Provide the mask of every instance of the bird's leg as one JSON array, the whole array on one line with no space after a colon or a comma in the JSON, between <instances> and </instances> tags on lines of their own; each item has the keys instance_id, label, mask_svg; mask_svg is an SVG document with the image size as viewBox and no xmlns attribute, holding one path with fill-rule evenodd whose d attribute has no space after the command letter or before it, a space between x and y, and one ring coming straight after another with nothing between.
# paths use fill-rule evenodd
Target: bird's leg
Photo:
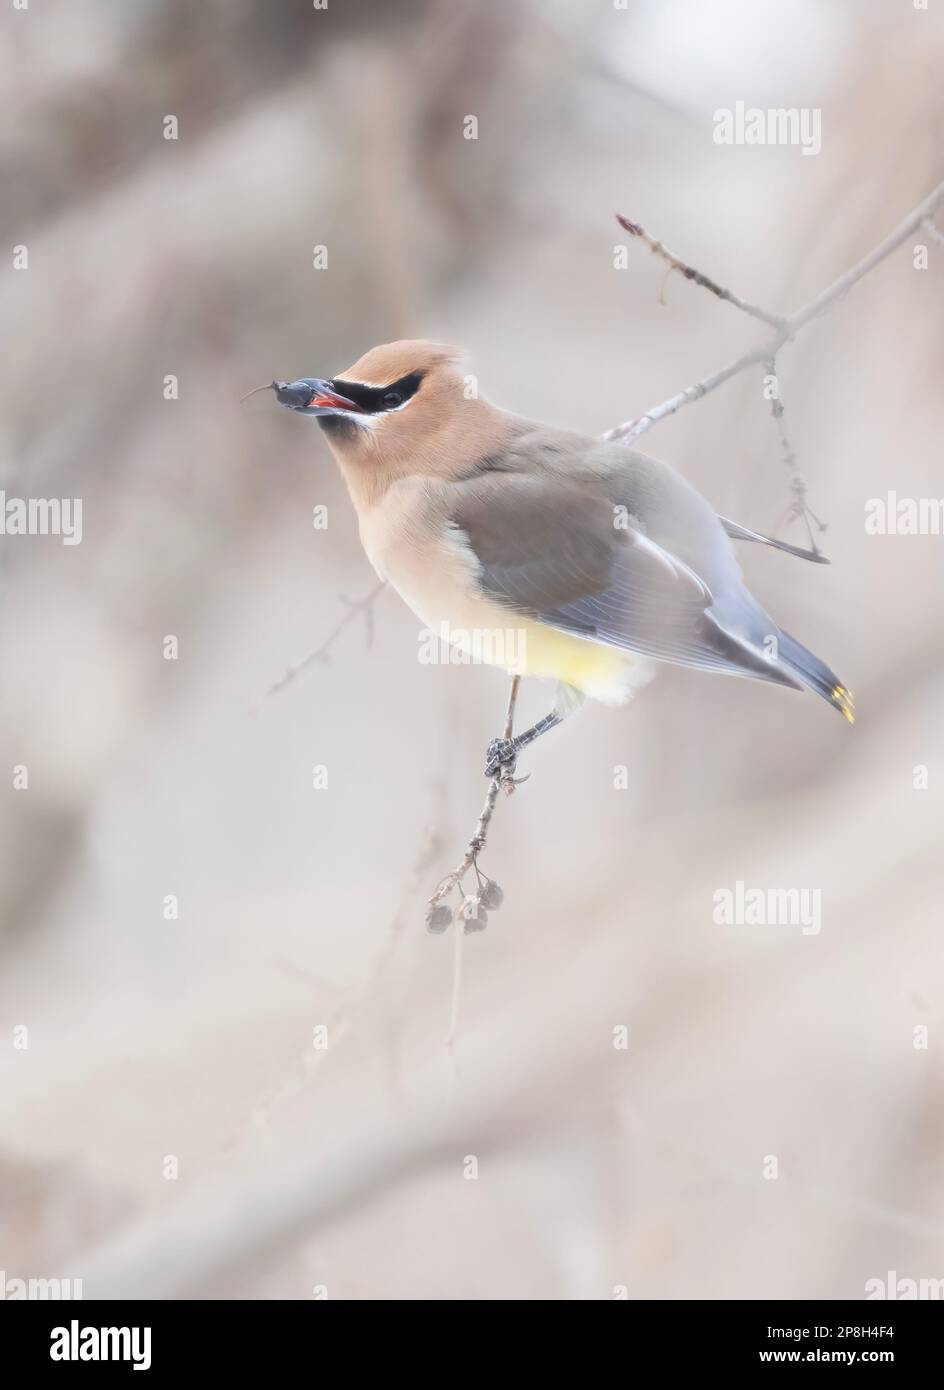
<instances>
[{"instance_id":1,"label":"bird's leg","mask_svg":"<svg viewBox=\"0 0 944 1390\"><path fill-rule=\"evenodd\" d=\"M550 712L530 728L517 735L512 735L513 705L511 706L503 737L491 741L487 748L485 774L489 778L501 776L506 780L510 789L518 752L557 725L581 706L585 697L580 691L564 682L558 681L554 704Z\"/></svg>"},{"instance_id":2,"label":"bird's leg","mask_svg":"<svg viewBox=\"0 0 944 1390\"><path fill-rule=\"evenodd\" d=\"M518 752L542 735L562 722L564 716L553 709L549 714L540 720L530 728L513 737L493 739L488 746L486 756L485 775L490 778L496 777L501 770L509 774L514 772Z\"/></svg>"}]
</instances>

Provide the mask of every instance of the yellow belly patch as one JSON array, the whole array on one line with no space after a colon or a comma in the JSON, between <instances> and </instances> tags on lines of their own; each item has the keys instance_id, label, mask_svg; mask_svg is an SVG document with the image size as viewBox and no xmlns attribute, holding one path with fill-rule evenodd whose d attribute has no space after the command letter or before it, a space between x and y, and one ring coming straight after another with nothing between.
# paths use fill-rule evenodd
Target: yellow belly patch
<instances>
[{"instance_id":1,"label":"yellow belly patch","mask_svg":"<svg viewBox=\"0 0 944 1390\"><path fill-rule=\"evenodd\" d=\"M522 630L520 674L563 681L595 699L610 703L622 703L629 699L634 690L648 679L650 663L632 653L576 636L533 622L524 622Z\"/></svg>"}]
</instances>

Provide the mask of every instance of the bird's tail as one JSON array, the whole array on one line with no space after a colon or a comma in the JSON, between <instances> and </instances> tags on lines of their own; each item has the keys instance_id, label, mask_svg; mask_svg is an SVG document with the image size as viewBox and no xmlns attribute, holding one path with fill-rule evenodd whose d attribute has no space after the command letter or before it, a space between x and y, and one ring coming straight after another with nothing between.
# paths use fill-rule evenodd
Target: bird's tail
<instances>
[{"instance_id":1,"label":"bird's tail","mask_svg":"<svg viewBox=\"0 0 944 1390\"><path fill-rule=\"evenodd\" d=\"M825 699L843 715L850 724L855 723L855 708L853 696L826 664L788 634L780 630L778 648L779 662L805 686Z\"/></svg>"}]
</instances>

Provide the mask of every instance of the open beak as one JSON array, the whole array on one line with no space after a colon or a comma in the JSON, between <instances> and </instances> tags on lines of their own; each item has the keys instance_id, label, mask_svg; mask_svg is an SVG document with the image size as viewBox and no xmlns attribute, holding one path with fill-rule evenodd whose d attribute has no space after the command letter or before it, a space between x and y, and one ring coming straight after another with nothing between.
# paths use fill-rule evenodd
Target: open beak
<instances>
[{"instance_id":1,"label":"open beak","mask_svg":"<svg viewBox=\"0 0 944 1390\"><path fill-rule=\"evenodd\" d=\"M279 403L300 413L316 416L320 416L347 412L357 414L365 413L357 404L335 391L329 380L302 378L289 383L273 382L272 387L276 392Z\"/></svg>"}]
</instances>

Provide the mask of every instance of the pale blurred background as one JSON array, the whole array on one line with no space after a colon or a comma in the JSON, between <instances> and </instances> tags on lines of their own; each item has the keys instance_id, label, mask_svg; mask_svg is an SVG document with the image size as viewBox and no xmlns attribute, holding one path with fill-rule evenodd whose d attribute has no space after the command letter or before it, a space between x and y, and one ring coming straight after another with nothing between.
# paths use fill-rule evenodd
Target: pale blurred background
<instances>
[{"instance_id":1,"label":"pale blurred background","mask_svg":"<svg viewBox=\"0 0 944 1390\"><path fill-rule=\"evenodd\" d=\"M4 368L0 387L0 484L9 496L82 497L85 539L1 538L0 1267L10 1276L85 1277L87 1295L472 1299L862 1297L870 1277L944 1277L941 958L942 658L941 538L865 535L867 498L941 496L944 247L917 235L781 355L787 421L831 568L742 546L743 568L765 606L853 686L860 714L853 730L811 696L669 668L625 710L590 707L521 760L532 781L499 807L482 864L507 894L485 933L465 938L459 1035L447 1050L453 938L425 934L424 901L468 840L484 793L483 748L500 729L506 678L491 669L420 665L416 621L392 591L379 596L370 649L360 617L283 693L259 699L373 584L343 487L317 428L244 391L273 376L332 375L377 341L421 335L464 344L485 395L510 409L595 433L642 412L762 339L765 330L631 246L626 270L613 268L619 209L720 282L778 312L798 308L881 239L942 177L944 18L893 0L633 0L624 11L610 3L309 0L49 0L0 19ZM723 513L764 531L788 506L787 476L757 371L656 427L643 446L677 466ZM712 115L736 103L822 108L822 150L715 146ZM715 925L713 893L737 882L822 890L823 930ZM522 715L543 713L546 689L525 693ZM12 270L12 246L28 246L29 271Z\"/></svg>"}]
</instances>

